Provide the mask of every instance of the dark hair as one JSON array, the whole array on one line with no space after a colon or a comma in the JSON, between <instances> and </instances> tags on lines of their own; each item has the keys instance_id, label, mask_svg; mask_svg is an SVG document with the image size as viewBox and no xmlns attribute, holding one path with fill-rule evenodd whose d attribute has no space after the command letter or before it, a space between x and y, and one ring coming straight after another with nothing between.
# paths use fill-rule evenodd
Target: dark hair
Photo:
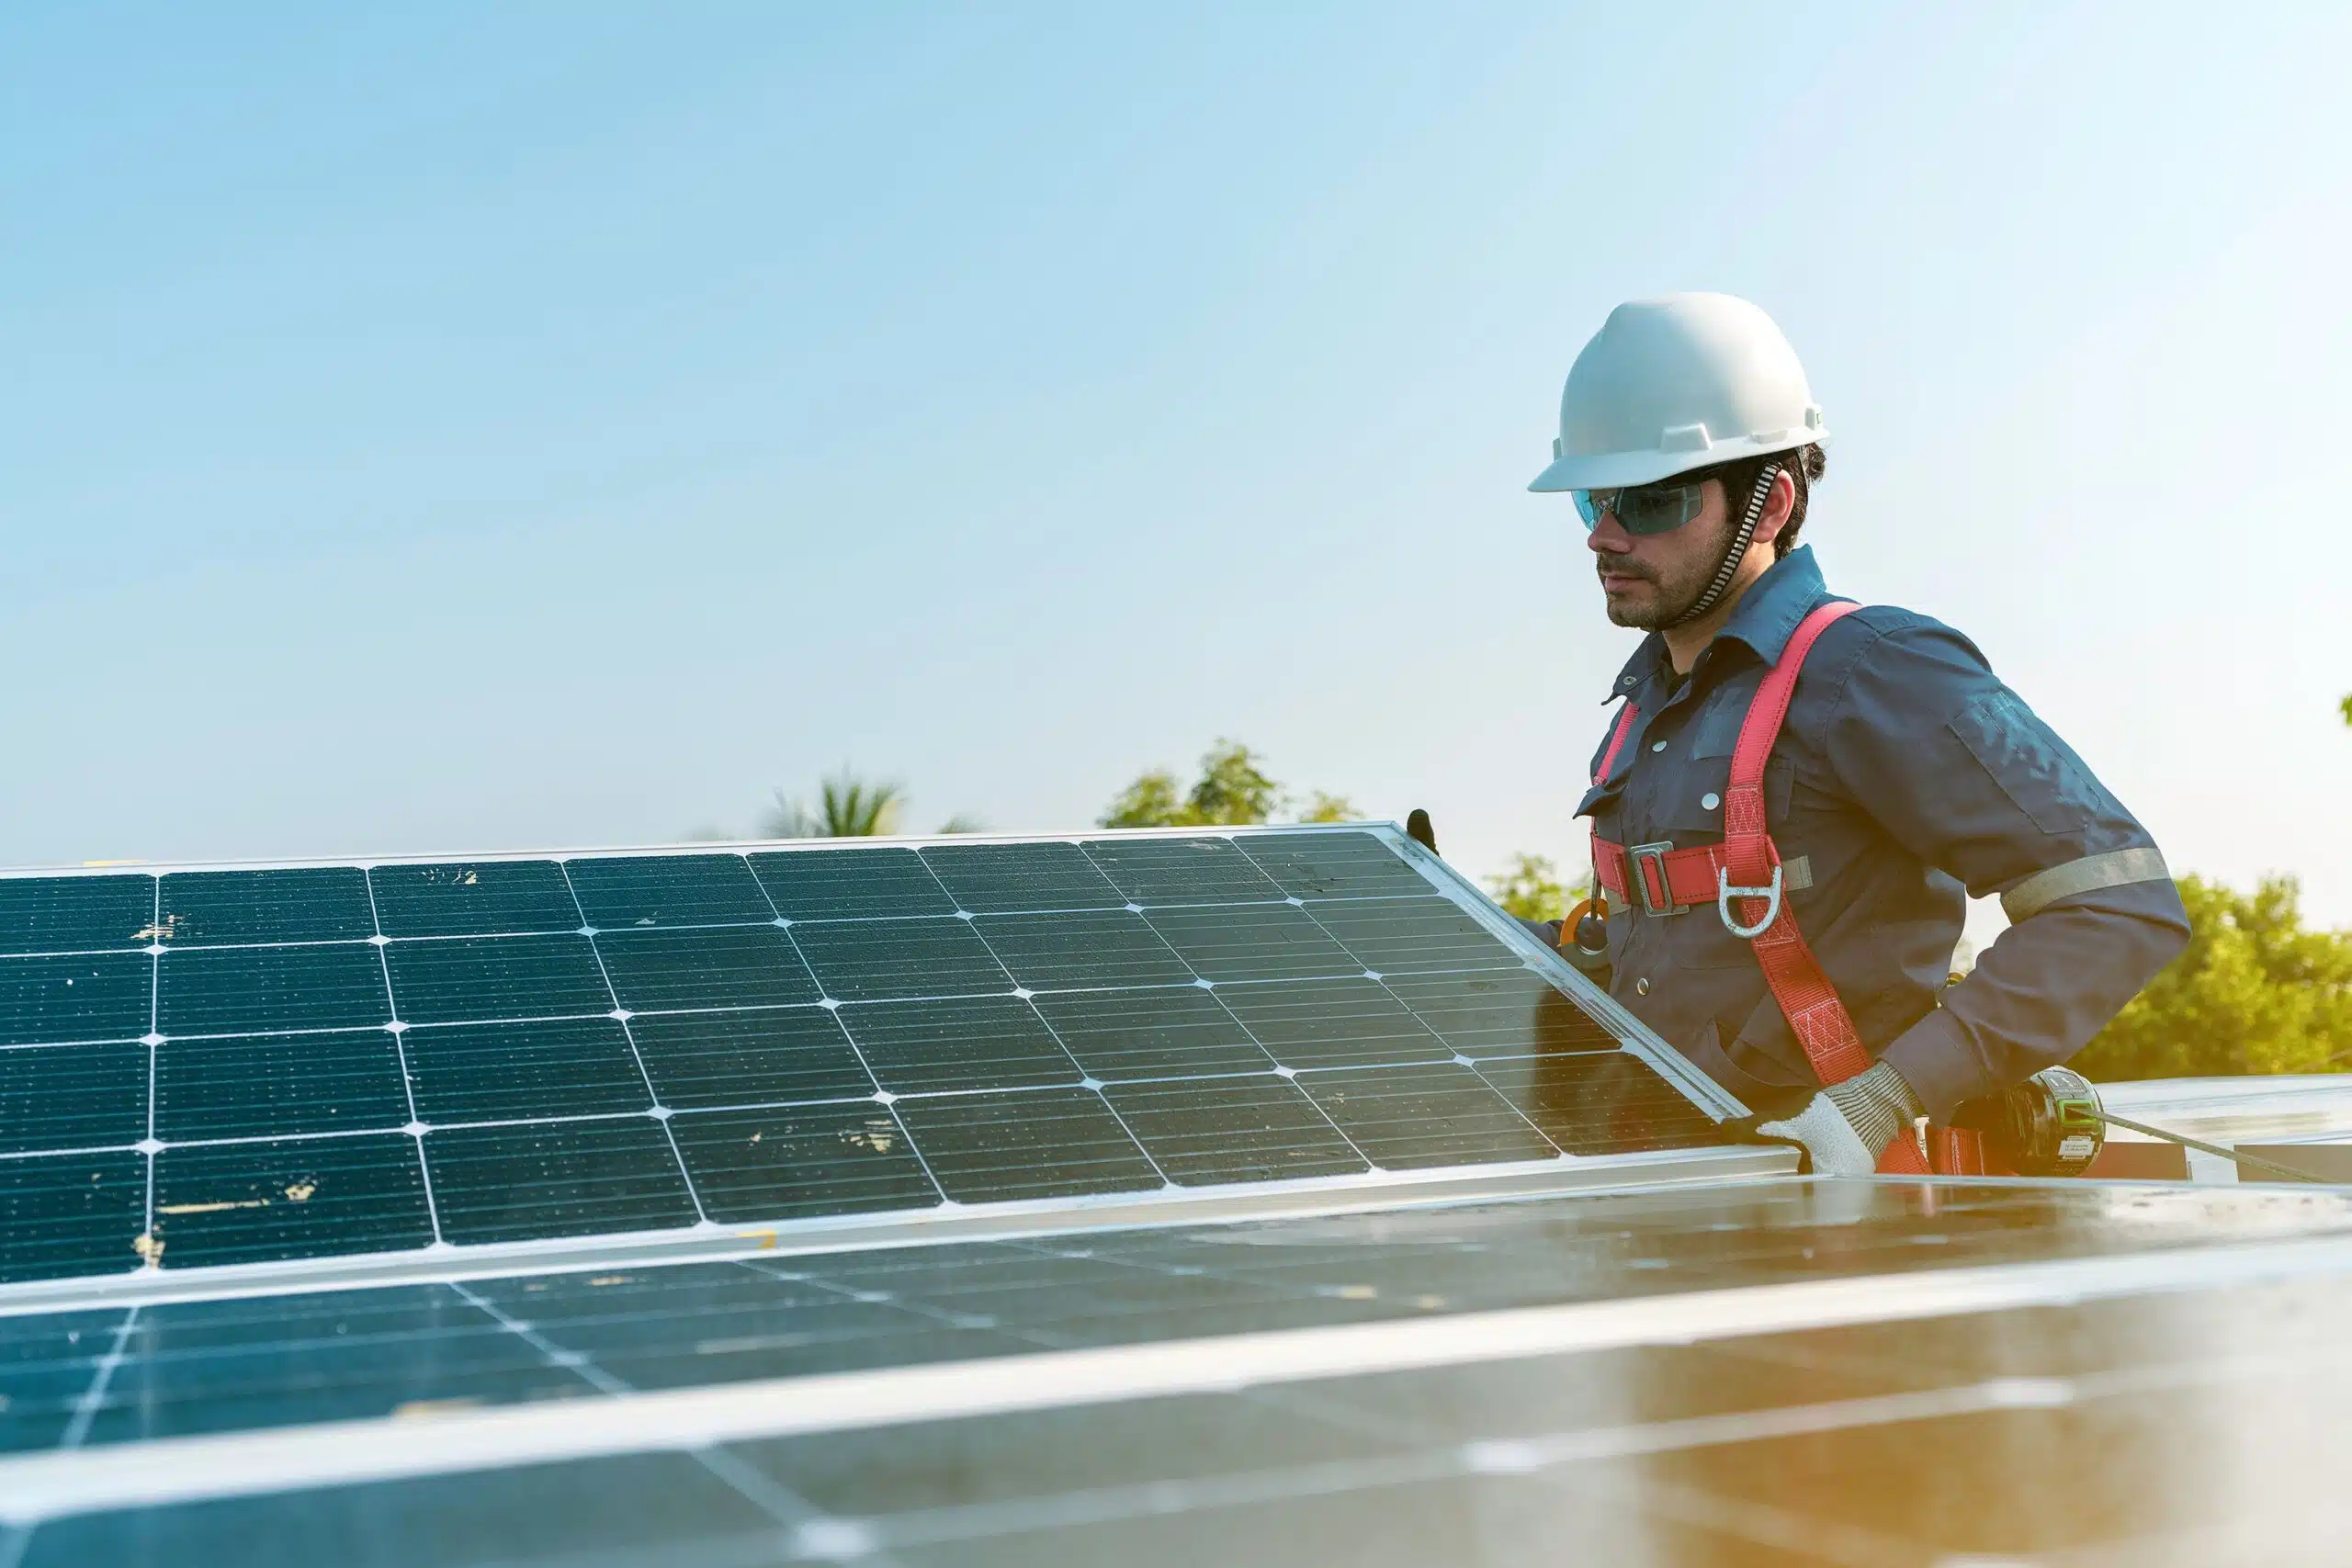
<instances>
[{"instance_id":1,"label":"dark hair","mask_svg":"<svg viewBox=\"0 0 2352 1568\"><path fill-rule=\"evenodd\" d=\"M1794 451L1737 460L1700 470L1693 478L1721 479L1728 504L1736 516L1745 506L1767 462L1780 464L1792 478L1794 493L1790 517L1774 540L1775 559L1784 557L1797 545L1799 532L1807 515L1810 487L1821 479L1826 470L1826 451L1817 443Z\"/></svg>"}]
</instances>

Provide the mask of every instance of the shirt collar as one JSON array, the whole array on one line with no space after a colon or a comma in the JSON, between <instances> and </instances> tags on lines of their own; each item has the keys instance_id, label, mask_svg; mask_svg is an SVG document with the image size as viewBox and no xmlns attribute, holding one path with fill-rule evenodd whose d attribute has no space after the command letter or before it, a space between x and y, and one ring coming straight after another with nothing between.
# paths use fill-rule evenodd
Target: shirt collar
<instances>
[{"instance_id":1,"label":"shirt collar","mask_svg":"<svg viewBox=\"0 0 2352 1568\"><path fill-rule=\"evenodd\" d=\"M1789 640L1809 613L1830 595L1809 546L1800 546L1770 568L1748 588L1717 638L1734 638L1747 645L1767 666L1777 661Z\"/></svg>"},{"instance_id":2,"label":"shirt collar","mask_svg":"<svg viewBox=\"0 0 2352 1568\"><path fill-rule=\"evenodd\" d=\"M1830 595L1810 546L1800 546L1774 563L1747 590L1717 639L1731 638L1743 643L1768 665L1776 661L1800 624L1809 613ZM1647 635L1621 671L1603 702L1614 701L1642 689L1664 665L1666 653L1663 637L1655 631Z\"/></svg>"}]
</instances>

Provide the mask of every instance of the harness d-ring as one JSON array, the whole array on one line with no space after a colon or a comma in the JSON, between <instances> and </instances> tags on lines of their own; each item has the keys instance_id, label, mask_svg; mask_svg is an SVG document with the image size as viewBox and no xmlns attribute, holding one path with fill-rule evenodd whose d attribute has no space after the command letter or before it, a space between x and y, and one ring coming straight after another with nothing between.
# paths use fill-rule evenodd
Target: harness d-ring
<instances>
[{"instance_id":1,"label":"harness d-ring","mask_svg":"<svg viewBox=\"0 0 2352 1568\"><path fill-rule=\"evenodd\" d=\"M1776 863L1772 868L1770 882L1766 886L1735 886L1728 884L1728 869L1718 868L1718 911L1723 923L1731 933L1743 940L1752 940L1764 932L1774 923L1781 910L1783 874L1781 865ZM1742 925L1733 914L1730 902L1733 897L1764 898L1769 901L1763 919L1752 926Z\"/></svg>"}]
</instances>

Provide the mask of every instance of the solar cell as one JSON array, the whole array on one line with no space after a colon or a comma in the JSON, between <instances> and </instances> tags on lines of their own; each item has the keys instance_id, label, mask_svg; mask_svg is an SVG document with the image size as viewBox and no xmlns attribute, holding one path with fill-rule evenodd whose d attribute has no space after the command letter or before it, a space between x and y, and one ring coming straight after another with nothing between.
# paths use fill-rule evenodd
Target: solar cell
<instances>
[{"instance_id":1,"label":"solar cell","mask_svg":"<svg viewBox=\"0 0 2352 1568\"><path fill-rule=\"evenodd\" d=\"M786 1005L818 1001L818 987L788 933L772 925L717 929L625 931L600 934L594 945L619 1006L637 1011Z\"/></svg>"},{"instance_id":2,"label":"solar cell","mask_svg":"<svg viewBox=\"0 0 2352 1568\"><path fill-rule=\"evenodd\" d=\"M0 1046L141 1037L153 1023L154 961L143 953L97 953L0 958Z\"/></svg>"},{"instance_id":3,"label":"solar cell","mask_svg":"<svg viewBox=\"0 0 2352 1568\"><path fill-rule=\"evenodd\" d=\"M950 917L887 921L858 921L796 926L791 934L828 996L843 1000L935 997L1011 992L1012 980L967 921Z\"/></svg>"},{"instance_id":4,"label":"solar cell","mask_svg":"<svg viewBox=\"0 0 2352 1568\"><path fill-rule=\"evenodd\" d=\"M1574 1000L1496 913L1392 831L1341 829L680 852L0 878L0 1280L524 1241L1356 1174L1713 1144L1716 1113L1626 1050L1621 1029Z\"/></svg>"},{"instance_id":5,"label":"solar cell","mask_svg":"<svg viewBox=\"0 0 2352 1568\"><path fill-rule=\"evenodd\" d=\"M177 948L236 944L362 941L377 933L365 872L355 866L274 870L176 873L162 876L158 939Z\"/></svg>"},{"instance_id":6,"label":"solar cell","mask_svg":"<svg viewBox=\"0 0 2352 1568\"><path fill-rule=\"evenodd\" d=\"M1140 914L1114 910L992 915L975 919L971 927L1018 986L1035 991L1188 986L1197 976Z\"/></svg>"},{"instance_id":7,"label":"solar cell","mask_svg":"<svg viewBox=\"0 0 2352 1568\"><path fill-rule=\"evenodd\" d=\"M390 938L571 931L585 924L560 864L548 860L492 861L374 867L368 874L379 931Z\"/></svg>"},{"instance_id":8,"label":"solar cell","mask_svg":"<svg viewBox=\"0 0 2352 1568\"><path fill-rule=\"evenodd\" d=\"M45 1149L130 1145L144 1136L147 1123L148 1052L141 1043L130 1042L74 1046L30 1047L0 1052L0 1155Z\"/></svg>"},{"instance_id":9,"label":"solar cell","mask_svg":"<svg viewBox=\"0 0 2352 1568\"><path fill-rule=\"evenodd\" d=\"M1283 897L1281 890L1232 840L1210 837L1101 839L1089 843L1086 851L1108 879L1132 900L1146 906L1237 902Z\"/></svg>"},{"instance_id":10,"label":"solar cell","mask_svg":"<svg viewBox=\"0 0 2352 1568\"><path fill-rule=\"evenodd\" d=\"M153 1053L154 1134L171 1143L253 1137L300 1135L398 1127L410 1120L400 1044L392 1033L381 1028L292 1035L227 1036L164 1042ZM127 1096L141 1115L141 1131L126 1138L97 1142L137 1142L144 1134L145 1096ZM141 1053L136 1071L142 1079L148 1070L143 1047L116 1047Z\"/></svg>"},{"instance_id":11,"label":"solar cell","mask_svg":"<svg viewBox=\"0 0 2352 1568\"><path fill-rule=\"evenodd\" d=\"M141 947L154 941L156 879L144 875L87 875L0 879L0 954L78 952Z\"/></svg>"},{"instance_id":12,"label":"solar cell","mask_svg":"<svg viewBox=\"0 0 2352 1568\"><path fill-rule=\"evenodd\" d=\"M831 1009L810 1007L638 1016L629 1021L629 1032L660 1102L673 1109L813 1101L869 1097L877 1087Z\"/></svg>"},{"instance_id":13,"label":"solar cell","mask_svg":"<svg viewBox=\"0 0 2352 1568\"><path fill-rule=\"evenodd\" d=\"M952 1200L971 1204L1152 1190L1165 1185L1163 1179L1101 1095L1072 1087L1013 1094L983 1094L901 1100L892 1108L913 1137L940 1189Z\"/></svg>"},{"instance_id":14,"label":"solar cell","mask_svg":"<svg viewBox=\"0 0 2352 1568\"><path fill-rule=\"evenodd\" d=\"M776 914L746 862L739 855L725 852L682 855L578 859L567 862L564 869L588 924L605 930L664 926L750 923L773 919Z\"/></svg>"},{"instance_id":15,"label":"solar cell","mask_svg":"<svg viewBox=\"0 0 2352 1568\"><path fill-rule=\"evenodd\" d=\"M1040 996L1033 1003L1060 1042L1090 1077L1106 1080L1272 1072L1278 1064L1226 1004L1208 989L1187 986L1144 990L1116 990Z\"/></svg>"},{"instance_id":16,"label":"solar cell","mask_svg":"<svg viewBox=\"0 0 2352 1568\"><path fill-rule=\"evenodd\" d=\"M921 852L925 863L960 908L978 913L1118 908L1129 901L1082 848L1074 843L1045 842L1023 844L933 844Z\"/></svg>"},{"instance_id":17,"label":"solar cell","mask_svg":"<svg viewBox=\"0 0 2352 1568\"><path fill-rule=\"evenodd\" d=\"M1186 1079L1113 1085L1103 1097L1168 1179L1185 1186L1363 1173L1370 1164L1292 1080L1270 1073L1238 1079Z\"/></svg>"},{"instance_id":18,"label":"solar cell","mask_svg":"<svg viewBox=\"0 0 2352 1568\"><path fill-rule=\"evenodd\" d=\"M955 914L956 903L914 850L901 848L852 848L821 853L769 852L753 854L750 862L779 916L794 921L871 919L908 919Z\"/></svg>"},{"instance_id":19,"label":"solar cell","mask_svg":"<svg viewBox=\"0 0 2352 1568\"><path fill-rule=\"evenodd\" d=\"M440 1236L454 1243L475 1243L659 1229L693 1224L698 1216L678 1157L661 1120L633 1114L587 1120L436 1128L421 1140L432 1179L431 1192Z\"/></svg>"},{"instance_id":20,"label":"solar cell","mask_svg":"<svg viewBox=\"0 0 2352 1568\"><path fill-rule=\"evenodd\" d=\"M173 1145L159 1152L154 1168L151 1250L158 1258L183 1267L400 1250L426 1247L435 1237L414 1140L396 1133L381 1132L353 1136Z\"/></svg>"},{"instance_id":21,"label":"solar cell","mask_svg":"<svg viewBox=\"0 0 2352 1568\"><path fill-rule=\"evenodd\" d=\"M1278 903L1164 908L1152 912L1150 925L1199 977L1217 982L1346 976L1361 972L1365 966L1334 940L1321 921L1302 908Z\"/></svg>"},{"instance_id":22,"label":"solar cell","mask_svg":"<svg viewBox=\"0 0 2352 1568\"><path fill-rule=\"evenodd\" d=\"M939 1201L941 1194L888 1108L866 1101L837 1101L692 1113L674 1117L669 1124L707 1216L720 1222L787 1219L923 1207Z\"/></svg>"},{"instance_id":23,"label":"solar cell","mask_svg":"<svg viewBox=\"0 0 2352 1568\"><path fill-rule=\"evenodd\" d=\"M382 1026L393 1018L381 959L374 946L363 942L280 946L243 946L168 950L157 963L158 1030L168 1036L252 1034Z\"/></svg>"}]
</instances>

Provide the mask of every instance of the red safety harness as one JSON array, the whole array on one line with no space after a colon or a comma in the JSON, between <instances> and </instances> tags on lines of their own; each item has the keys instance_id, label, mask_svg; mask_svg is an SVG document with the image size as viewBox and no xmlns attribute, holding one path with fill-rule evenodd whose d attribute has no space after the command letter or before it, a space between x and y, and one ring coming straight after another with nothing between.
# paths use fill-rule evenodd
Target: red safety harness
<instances>
[{"instance_id":1,"label":"red safety harness","mask_svg":"<svg viewBox=\"0 0 2352 1568\"><path fill-rule=\"evenodd\" d=\"M1752 698L1735 747L1724 804L1725 836L1719 843L1678 849L1665 842L1625 847L1592 834L1592 857L1596 886L1649 914L1661 916L1711 904L1732 933L1747 940L1771 992L1822 1084L1837 1083L1868 1069L1872 1061L1845 1007L1784 903L1782 858L1768 829L1762 785L1766 763L1783 725L1803 663L1820 633L1859 605L1836 601L1817 607L1801 623ZM1937 1172L1982 1175L1986 1169L1978 1135L1963 1130L1931 1126L1928 1142ZM1877 1168L1883 1174L1924 1174L1930 1166L1916 1140L1900 1136L1886 1150ZM1630 701L1622 709L1593 782L1607 779L1639 714ZM1568 940L1574 918L1563 924L1563 941Z\"/></svg>"}]
</instances>

